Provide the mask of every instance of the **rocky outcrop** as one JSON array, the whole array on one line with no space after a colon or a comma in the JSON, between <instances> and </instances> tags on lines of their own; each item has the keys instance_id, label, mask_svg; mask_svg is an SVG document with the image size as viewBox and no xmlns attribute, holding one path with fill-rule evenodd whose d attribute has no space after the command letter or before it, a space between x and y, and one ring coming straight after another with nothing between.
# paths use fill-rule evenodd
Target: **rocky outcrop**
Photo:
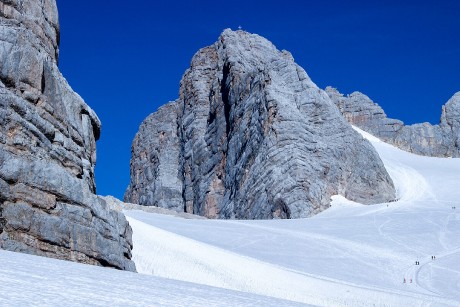
<instances>
[{"instance_id":1,"label":"rocky outcrop","mask_svg":"<svg viewBox=\"0 0 460 307\"><path fill-rule=\"evenodd\" d=\"M440 157L460 157L460 92L456 93L442 108L442 113L439 125L432 125L428 123L424 123L411 125L406 125L401 121L388 118L382 108L371 100L368 96L358 92L345 96L332 87L327 87L326 91L347 120L352 124L380 138L384 141L392 144L404 150L421 155Z\"/></svg>"},{"instance_id":2,"label":"rocky outcrop","mask_svg":"<svg viewBox=\"0 0 460 307\"><path fill-rule=\"evenodd\" d=\"M132 181L136 183L132 189L128 189L125 194L125 199L132 203L148 206L153 204L157 207L177 210L179 212L184 210L182 188L181 171L178 167L181 158L180 155L181 145L179 137L178 123L179 107L177 102L172 102L164 106L144 120L133 142L132 146L136 153L136 159L132 159L131 163L132 175Z\"/></svg>"},{"instance_id":3,"label":"rocky outcrop","mask_svg":"<svg viewBox=\"0 0 460 307\"><path fill-rule=\"evenodd\" d=\"M94 170L96 159L96 142L100 133L100 122L97 116L71 88L60 73L57 65L59 50L59 29L57 8L54 0L1 0L0 5L0 218L0 248L9 250L135 271L134 263L130 260L132 247L131 228L122 214L109 209L106 203L95 195Z\"/></svg>"},{"instance_id":4,"label":"rocky outcrop","mask_svg":"<svg viewBox=\"0 0 460 307\"><path fill-rule=\"evenodd\" d=\"M271 218L297 218L311 216L329 207L330 195L341 194L349 199L368 204L388 201L395 199L395 191L391 180L373 147L350 127L327 95L312 82L303 69L296 64L289 52L279 51L268 41L260 36L241 31L225 30L214 45L201 49L194 57L181 82L179 99L161 108L145 120L133 142L131 166L131 182L125 195L125 201L146 205L167 207L212 218L262 219Z\"/></svg>"}]
</instances>

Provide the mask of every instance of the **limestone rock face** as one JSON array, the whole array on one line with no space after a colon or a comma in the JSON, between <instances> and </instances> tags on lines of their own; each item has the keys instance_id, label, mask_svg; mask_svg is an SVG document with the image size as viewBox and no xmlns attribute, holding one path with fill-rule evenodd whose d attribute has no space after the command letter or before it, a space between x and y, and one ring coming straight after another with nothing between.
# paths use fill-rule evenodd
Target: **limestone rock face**
<instances>
[{"instance_id":1,"label":"limestone rock face","mask_svg":"<svg viewBox=\"0 0 460 307\"><path fill-rule=\"evenodd\" d=\"M134 203L147 206L152 205L163 208L174 209L179 212L184 211L184 207L182 197L182 183L180 170L179 168L181 147L177 120L179 109L177 102L172 102L164 106L144 120L133 142L133 151L135 147L136 158L131 161L131 175L132 189L128 189L125 195L125 199L129 199Z\"/></svg>"},{"instance_id":2,"label":"limestone rock face","mask_svg":"<svg viewBox=\"0 0 460 307\"><path fill-rule=\"evenodd\" d=\"M395 199L395 191L391 180L373 147L351 128L324 91L318 88L287 51L279 51L268 41L260 36L241 31L225 30L214 45L201 49L192 59L191 67L186 71L181 82L179 100L162 108L144 121L133 143L131 166L131 182L125 195L125 201L156 206L169 206L175 209L214 218L266 219L271 218L297 218L311 216L329 207L330 195L341 194L350 199L367 204L389 201ZM158 195L171 195L172 202Z\"/></svg>"},{"instance_id":3,"label":"limestone rock face","mask_svg":"<svg viewBox=\"0 0 460 307\"><path fill-rule=\"evenodd\" d=\"M440 124L436 125L425 123L410 125L406 125L401 121L388 118L381 107L375 103L367 96L358 92L345 96L332 87L327 87L326 91L332 100L337 106L347 120L352 124L404 150L414 153L427 156L444 157L460 157L460 92L456 93L442 108L442 112Z\"/></svg>"},{"instance_id":4,"label":"limestone rock face","mask_svg":"<svg viewBox=\"0 0 460 307\"><path fill-rule=\"evenodd\" d=\"M94 168L96 161L96 141L99 137L101 125L97 116L71 88L57 68L59 36L59 28L57 7L54 0L1 0L0 5L0 223L0 248L9 250L135 271L134 263L130 260L132 247L131 228L122 214L109 209L106 203L95 195Z\"/></svg>"}]
</instances>

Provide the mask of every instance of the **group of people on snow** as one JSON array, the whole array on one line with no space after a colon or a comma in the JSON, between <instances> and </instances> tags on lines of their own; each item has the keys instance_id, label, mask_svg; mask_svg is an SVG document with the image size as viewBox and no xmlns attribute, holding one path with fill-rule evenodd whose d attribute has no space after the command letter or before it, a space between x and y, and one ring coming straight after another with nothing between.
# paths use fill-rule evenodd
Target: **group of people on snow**
<instances>
[{"instance_id":1,"label":"group of people on snow","mask_svg":"<svg viewBox=\"0 0 460 307\"><path fill-rule=\"evenodd\" d=\"M421 266L420 265L420 261L415 261L415 265ZM436 260L436 256L432 255L431 258L432 260ZM407 283L407 281L405 277L404 276L403 283ZM409 281L409 283L412 283L412 278L410 278Z\"/></svg>"}]
</instances>

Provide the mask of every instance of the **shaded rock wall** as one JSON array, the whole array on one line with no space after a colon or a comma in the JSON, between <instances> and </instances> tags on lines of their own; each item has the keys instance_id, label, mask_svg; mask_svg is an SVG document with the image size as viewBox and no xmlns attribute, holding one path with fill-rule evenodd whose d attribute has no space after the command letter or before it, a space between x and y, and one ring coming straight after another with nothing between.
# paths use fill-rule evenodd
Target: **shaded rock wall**
<instances>
[{"instance_id":1,"label":"shaded rock wall","mask_svg":"<svg viewBox=\"0 0 460 307\"><path fill-rule=\"evenodd\" d=\"M124 201L157 206L164 206L213 218L263 219L268 218L295 218L311 216L329 207L330 195L341 194L350 199L368 204L394 200L395 194L393 184L374 148L350 127L325 92L319 89L286 51L278 51L267 39L242 31L225 30L214 45L202 49L193 57L191 66L185 73L181 82L179 100L162 108L145 120L133 143L131 166L131 182ZM172 187L172 201L162 196L164 186ZM159 175L162 169L168 170L168 175Z\"/></svg>"},{"instance_id":2,"label":"shaded rock wall","mask_svg":"<svg viewBox=\"0 0 460 307\"><path fill-rule=\"evenodd\" d=\"M0 4L0 201L0 248L9 250L131 270L136 270L131 259L131 228L122 214L109 209L106 203L95 196L94 167L96 160L96 141L99 137L101 125L97 116L71 88L61 74L57 66L59 50L59 28L57 7L54 0L33 1L3 0Z\"/></svg>"},{"instance_id":3,"label":"shaded rock wall","mask_svg":"<svg viewBox=\"0 0 460 307\"><path fill-rule=\"evenodd\" d=\"M423 123L411 125L406 125L401 121L388 118L382 108L367 96L359 92L355 92L347 96L345 96L332 87L327 87L326 91L347 120L352 124L404 150L421 155L440 157L460 157L460 92L456 93L442 108L442 113L439 125L432 125L428 123Z\"/></svg>"},{"instance_id":4,"label":"shaded rock wall","mask_svg":"<svg viewBox=\"0 0 460 307\"><path fill-rule=\"evenodd\" d=\"M144 120L133 142L133 148L136 148L136 159L131 161L132 181L137 183L132 189L128 189L124 197L134 203L147 206L152 205L163 208L173 209L179 212L184 210L182 194L182 175L178 166L180 162L181 145L178 133L178 116L179 108L177 102L172 102L164 106Z\"/></svg>"}]
</instances>

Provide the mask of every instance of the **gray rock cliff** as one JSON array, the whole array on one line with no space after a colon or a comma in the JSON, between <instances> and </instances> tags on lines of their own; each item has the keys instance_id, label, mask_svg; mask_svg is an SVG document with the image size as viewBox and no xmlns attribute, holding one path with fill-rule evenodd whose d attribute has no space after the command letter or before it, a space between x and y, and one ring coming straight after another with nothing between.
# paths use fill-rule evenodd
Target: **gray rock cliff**
<instances>
[{"instance_id":1,"label":"gray rock cliff","mask_svg":"<svg viewBox=\"0 0 460 307\"><path fill-rule=\"evenodd\" d=\"M54 0L1 0L0 6L0 248L15 251L134 271L135 267L131 259L132 231L123 214L109 209L105 201L95 196L94 167L96 160L96 141L99 137L101 125L97 116L71 88L61 74L57 66L59 50L59 28L57 7Z\"/></svg>"},{"instance_id":2,"label":"gray rock cliff","mask_svg":"<svg viewBox=\"0 0 460 307\"><path fill-rule=\"evenodd\" d=\"M440 123L436 125L425 123L410 125L406 125L401 121L388 118L382 108L367 96L359 92L355 92L347 96L345 96L332 87L327 87L326 91L331 99L337 106L347 120L352 124L378 137L384 141L392 144L404 150L421 155L440 157L460 157L460 92L456 93L442 108Z\"/></svg>"},{"instance_id":3,"label":"gray rock cliff","mask_svg":"<svg viewBox=\"0 0 460 307\"><path fill-rule=\"evenodd\" d=\"M126 191L125 199L129 199L132 203L149 206L153 204L157 207L170 209L174 209L179 212L184 210L181 175L179 167L181 156L181 145L178 133L178 121L177 121L179 109L178 103L172 102L164 106L144 120L133 142L133 151L135 147L136 159L132 159L131 163L132 175L132 180L136 185Z\"/></svg>"},{"instance_id":4,"label":"gray rock cliff","mask_svg":"<svg viewBox=\"0 0 460 307\"><path fill-rule=\"evenodd\" d=\"M144 121L133 142L131 166L131 182L125 195L125 201L144 205L165 207L213 218L263 219L272 218L299 218L314 215L328 207L331 195L340 194L352 200L368 204L390 201L395 198L395 191L391 180L373 147L350 127L326 93L314 84L303 69L296 64L289 52L277 50L270 42L260 36L241 31L225 30L216 43L197 52L182 79L179 99L161 108Z\"/></svg>"}]
</instances>

